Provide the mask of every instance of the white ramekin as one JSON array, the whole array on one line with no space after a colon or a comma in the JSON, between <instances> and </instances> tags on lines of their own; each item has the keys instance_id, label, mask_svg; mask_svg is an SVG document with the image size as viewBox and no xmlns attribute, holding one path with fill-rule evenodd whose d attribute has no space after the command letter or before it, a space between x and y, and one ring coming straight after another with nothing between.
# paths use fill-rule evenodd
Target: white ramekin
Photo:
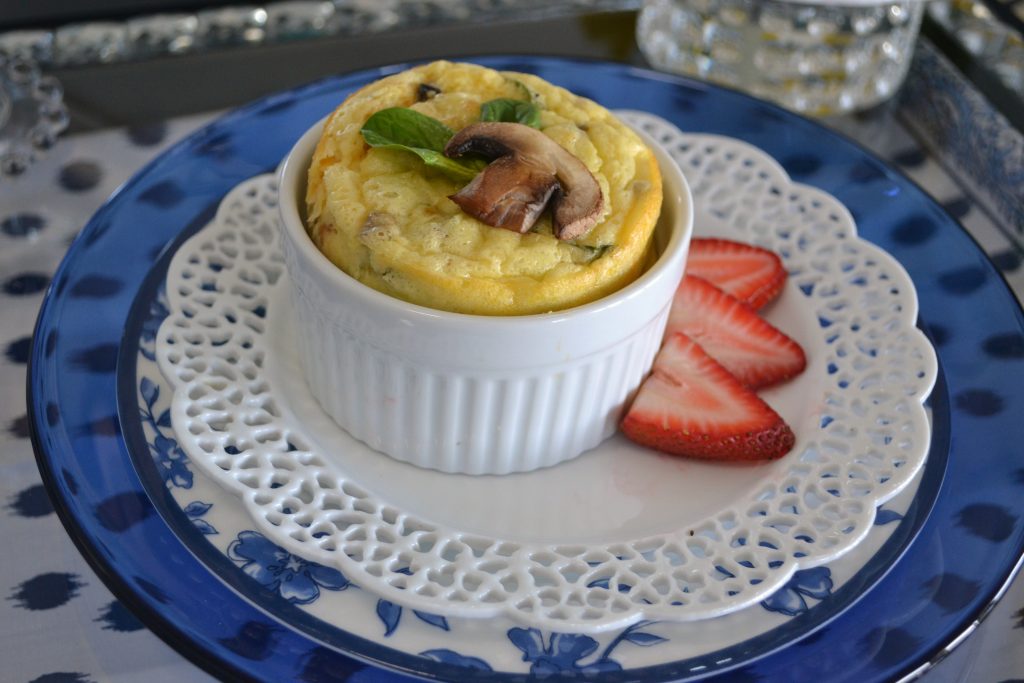
<instances>
[{"instance_id":1,"label":"white ramekin","mask_svg":"<svg viewBox=\"0 0 1024 683\"><path fill-rule=\"evenodd\" d=\"M377 450L413 465L454 473L500 474L533 470L568 460L597 445L615 432L625 405L650 369L662 338L671 299L683 272L693 224L692 200L687 183L672 158L648 138L661 166L665 199L657 233L662 254L653 266L629 286L595 302L555 313L523 316L481 316L446 312L404 302L363 285L332 264L313 244L303 225L307 171L323 122L310 129L294 146L279 171L282 243L299 329L300 352L308 384L325 411L347 432Z\"/></svg>"}]
</instances>

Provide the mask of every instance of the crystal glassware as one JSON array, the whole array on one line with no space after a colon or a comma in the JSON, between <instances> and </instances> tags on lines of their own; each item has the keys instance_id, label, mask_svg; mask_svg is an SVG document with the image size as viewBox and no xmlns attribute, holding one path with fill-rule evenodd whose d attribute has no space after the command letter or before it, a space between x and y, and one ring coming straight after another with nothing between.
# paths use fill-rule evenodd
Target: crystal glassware
<instances>
[{"instance_id":1,"label":"crystal glassware","mask_svg":"<svg viewBox=\"0 0 1024 683\"><path fill-rule=\"evenodd\" d=\"M38 153L53 146L59 134L68 126L69 116L63 100L63 91L56 78L42 75L34 62L21 58L11 58L0 51L0 180L6 176L16 176L26 171Z\"/></svg>"},{"instance_id":2,"label":"crystal glassware","mask_svg":"<svg viewBox=\"0 0 1024 683\"><path fill-rule=\"evenodd\" d=\"M876 0L819 0L815 4L796 0L645 0L638 20L637 41L642 52L654 68L695 76L749 92L800 112L822 115L865 109L888 98L899 88L907 73L925 5L923 0L880 1Z\"/></svg>"}]
</instances>

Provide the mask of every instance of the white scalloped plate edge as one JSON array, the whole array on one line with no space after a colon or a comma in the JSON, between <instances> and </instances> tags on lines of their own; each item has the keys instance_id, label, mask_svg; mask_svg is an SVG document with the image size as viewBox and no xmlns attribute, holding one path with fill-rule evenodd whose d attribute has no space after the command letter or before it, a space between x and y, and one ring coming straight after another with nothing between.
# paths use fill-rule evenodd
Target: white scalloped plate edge
<instances>
[{"instance_id":1,"label":"white scalloped plate edge","mask_svg":"<svg viewBox=\"0 0 1024 683\"><path fill-rule=\"evenodd\" d=\"M213 222L183 245L171 262L167 289L171 312L157 335L159 368L175 387L172 411L175 433L188 456L218 483L241 497L260 530L291 553L340 569L356 583L395 603L428 612L474 617L504 614L529 625L560 630L597 631L626 626L642 619L690 621L715 617L758 602L779 588L798 570L826 563L853 548L869 530L877 507L902 490L924 463L931 433L922 402L931 390L938 369L933 349L916 327L917 303L910 277L890 255L859 239L849 211L825 192L791 182L781 167L758 149L730 138L684 134L660 118L641 112L623 112L623 117L655 136L684 168L698 203L752 241L779 251L804 297L812 300L826 341L825 375L845 384L826 389L813 439L797 425L798 445L786 459L788 473L767 483L753 501L743 501L684 531L598 547L534 545L480 537L418 519L375 498L326 459L303 448L302 423L278 423L289 409L274 405L271 388L261 381L261 367L269 349L264 342L267 290L279 285L282 266L276 243L274 180L268 175L244 182L226 197ZM254 256L249 268L235 267L223 248L237 239L236 255ZM705 181L708 174L730 173L729 191ZM194 277L212 283L213 293L185 282ZM235 405L240 419L224 424L224 410ZM186 345L200 354L190 358L180 352Z\"/></svg>"}]
</instances>

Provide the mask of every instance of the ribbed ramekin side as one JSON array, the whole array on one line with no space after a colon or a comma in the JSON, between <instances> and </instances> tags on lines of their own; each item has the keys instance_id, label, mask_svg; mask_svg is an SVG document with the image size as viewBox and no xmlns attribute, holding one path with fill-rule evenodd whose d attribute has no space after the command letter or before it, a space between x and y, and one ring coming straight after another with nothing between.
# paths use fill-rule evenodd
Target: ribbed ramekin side
<instances>
[{"instance_id":1,"label":"ribbed ramekin side","mask_svg":"<svg viewBox=\"0 0 1024 683\"><path fill-rule=\"evenodd\" d=\"M301 328L300 351L310 389L326 412L353 437L397 459L425 468L471 474L504 474L553 466L594 447L615 431L623 409L647 373L659 345L668 310L613 347L559 367L530 368L526 362L520 373L504 374L446 369L416 365L363 342L334 322L318 314L317 301L296 290L293 298Z\"/></svg>"}]
</instances>

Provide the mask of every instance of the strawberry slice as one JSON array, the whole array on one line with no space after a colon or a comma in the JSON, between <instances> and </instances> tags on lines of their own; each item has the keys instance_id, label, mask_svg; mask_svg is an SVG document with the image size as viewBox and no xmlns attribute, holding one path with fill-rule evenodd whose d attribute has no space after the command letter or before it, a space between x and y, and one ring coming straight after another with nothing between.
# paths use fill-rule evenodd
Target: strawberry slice
<instances>
[{"instance_id":1,"label":"strawberry slice","mask_svg":"<svg viewBox=\"0 0 1024 683\"><path fill-rule=\"evenodd\" d=\"M763 319L749 306L699 277L686 274L675 294L665 335L677 332L685 333L746 386L755 389L771 386L796 376L806 368L806 356L799 344Z\"/></svg>"},{"instance_id":2,"label":"strawberry slice","mask_svg":"<svg viewBox=\"0 0 1024 683\"><path fill-rule=\"evenodd\" d=\"M726 461L776 459L786 454L794 446L795 436L779 415L753 392L745 387L686 335L677 333L669 336L656 358L651 376L645 380L621 425L622 433L635 442L670 454Z\"/></svg>"},{"instance_id":3,"label":"strawberry slice","mask_svg":"<svg viewBox=\"0 0 1024 683\"><path fill-rule=\"evenodd\" d=\"M780 294L787 278L787 273L779 257L771 251L750 244L718 238L692 238L685 272L703 278L756 309L762 308Z\"/></svg>"}]
</instances>

